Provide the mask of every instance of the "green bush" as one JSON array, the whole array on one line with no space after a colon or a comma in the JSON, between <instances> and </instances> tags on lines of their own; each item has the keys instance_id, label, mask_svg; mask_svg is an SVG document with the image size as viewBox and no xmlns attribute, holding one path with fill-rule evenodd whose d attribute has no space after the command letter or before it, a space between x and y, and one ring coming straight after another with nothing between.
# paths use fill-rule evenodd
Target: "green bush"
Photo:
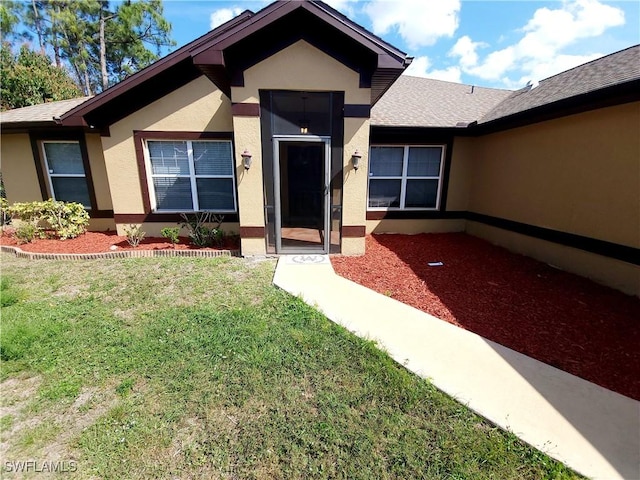
<instances>
[{"instance_id":1,"label":"green bush","mask_svg":"<svg viewBox=\"0 0 640 480\"><path fill-rule=\"evenodd\" d=\"M77 237L85 232L89 223L89 216L83 205L79 203L57 201L50 199L46 201L15 203L7 208L8 213L13 217L21 220L25 225L30 223L36 231L30 241L36 236L41 234L44 228L50 229L53 233L53 235L63 240ZM26 227L25 233L28 233L31 227Z\"/></svg>"},{"instance_id":2,"label":"green bush","mask_svg":"<svg viewBox=\"0 0 640 480\"><path fill-rule=\"evenodd\" d=\"M166 227L161 230L161 233L162 237L167 238L172 244L175 249L175 244L179 243L179 238L180 228L178 227Z\"/></svg>"},{"instance_id":3,"label":"green bush","mask_svg":"<svg viewBox=\"0 0 640 480\"><path fill-rule=\"evenodd\" d=\"M29 243L33 241L36 237L41 235L41 230L34 222L30 221L23 221L17 227L15 231L15 236L20 244Z\"/></svg>"}]
</instances>

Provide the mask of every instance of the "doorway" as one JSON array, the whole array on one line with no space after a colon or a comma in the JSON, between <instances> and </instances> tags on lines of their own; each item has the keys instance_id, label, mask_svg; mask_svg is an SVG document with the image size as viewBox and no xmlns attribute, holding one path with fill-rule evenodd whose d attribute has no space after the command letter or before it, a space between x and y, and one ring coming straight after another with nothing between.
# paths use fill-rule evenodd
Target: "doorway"
<instances>
[{"instance_id":1,"label":"doorway","mask_svg":"<svg viewBox=\"0 0 640 480\"><path fill-rule=\"evenodd\" d=\"M274 180L276 220L276 253L329 253L329 177L330 139L325 137L307 136L288 136L286 137L274 137Z\"/></svg>"}]
</instances>

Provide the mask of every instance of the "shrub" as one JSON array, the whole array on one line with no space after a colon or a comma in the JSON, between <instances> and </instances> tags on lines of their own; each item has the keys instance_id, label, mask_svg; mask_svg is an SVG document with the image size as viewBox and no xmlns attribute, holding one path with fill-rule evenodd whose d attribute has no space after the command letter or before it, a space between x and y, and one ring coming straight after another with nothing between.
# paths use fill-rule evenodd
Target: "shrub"
<instances>
[{"instance_id":1,"label":"shrub","mask_svg":"<svg viewBox=\"0 0 640 480\"><path fill-rule=\"evenodd\" d=\"M161 233L162 237L167 238L172 244L174 249L177 243L179 243L179 238L180 228L178 227L166 227L161 230Z\"/></svg>"},{"instance_id":2,"label":"shrub","mask_svg":"<svg viewBox=\"0 0 640 480\"><path fill-rule=\"evenodd\" d=\"M20 244L32 242L36 237L41 235L41 230L34 222L30 221L22 221L18 226L15 231L15 236L18 240Z\"/></svg>"},{"instance_id":3,"label":"shrub","mask_svg":"<svg viewBox=\"0 0 640 480\"><path fill-rule=\"evenodd\" d=\"M9 224L11 219L10 215L8 211L8 203L6 198L0 196L0 227L1 231L4 231L4 226Z\"/></svg>"},{"instance_id":4,"label":"shrub","mask_svg":"<svg viewBox=\"0 0 640 480\"><path fill-rule=\"evenodd\" d=\"M224 239L224 232L220 227L224 217L223 215L217 215L210 212L199 212L192 214L180 214L184 221L181 225L188 229L190 238L194 245L201 247L218 246L222 246ZM209 227L208 224L215 224L215 227Z\"/></svg>"},{"instance_id":5,"label":"shrub","mask_svg":"<svg viewBox=\"0 0 640 480\"><path fill-rule=\"evenodd\" d=\"M140 242L143 240L146 234L142 229L142 225L129 225L128 227L124 227L124 232L126 236L126 239L130 246L135 247L139 246Z\"/></svg>"},{"instance_id":6,"label":"shrub","mask_svg":"<svg viewBox=\"0 0 640 480\"><path fill-rule=\"evenodd\" d=\"M6 209L11 216L19 219L26 224L31 224L35 230L34 235L40 235L43 230L43 226L51 229L54 235L63 240L70 238L74 238L85 232L89 222L89 215L82 204L73 202L67 202L55 201L51 199L45 201L15 203ZM28 229L31 227L24 227Z\"/></svg>"}]
</instances>

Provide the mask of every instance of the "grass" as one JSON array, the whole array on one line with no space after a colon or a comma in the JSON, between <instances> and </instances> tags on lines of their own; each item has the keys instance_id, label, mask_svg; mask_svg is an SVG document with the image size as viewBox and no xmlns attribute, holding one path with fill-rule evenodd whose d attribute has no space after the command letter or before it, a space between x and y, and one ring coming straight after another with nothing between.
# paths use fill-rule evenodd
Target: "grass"
<instances>
[{"instance_id":1,"label":"grass","mask_svg":"<svg viewBox=\"0 0 640 480\"><path fill-rule=\"evenodd\" d=\"M11 383L16 399L23 382L36 390L15 403L9 416L2 419L3 440L8 446L2 457L12 461L57 451L57 460L79 459L74 478L345 478L510 479L579 478L569 469L490 424L393 361L372 343L359 339L301 302L272 286L273 261L255 263L233 258L205 259L173 258L70 262L34 262L2 254L2 293L21 287L15 302L3 306L0 345L3 387Z\"/></svg>"}]
</instances>

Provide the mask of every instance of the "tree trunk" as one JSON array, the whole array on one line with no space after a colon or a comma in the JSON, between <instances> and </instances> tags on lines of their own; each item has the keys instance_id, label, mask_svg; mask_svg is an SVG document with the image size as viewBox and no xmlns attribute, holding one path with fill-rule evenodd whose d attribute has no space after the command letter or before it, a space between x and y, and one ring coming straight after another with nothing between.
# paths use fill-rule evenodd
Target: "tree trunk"
<instances>
[{"instance_id":1,"label":"tree trunk","mask_svg":"<svg viewBox=\"0 0 640 480\"><path fill-rule=\"evenodd\" d=\"M102 9L100 14L99 37L99 42L100 60L102 83L102 91L106 90L108 87L108 76L106 60L106 51L105 30L105 26L106 20L103 14Z\"/></svg>"},{"instance_id":2,"label":"tree trunk","mask_svg":"<svg viewBox=\"0 0 640 480\"><path fill-rule=\"evenodd\" d=\"M38 11L36 4L36 0L32 0L32 5L34 13L34 24L38 38L40 49L42 54L45 54L45 50L43 34L42 30L41 23Z\"/></svg>"}]
</instances>

